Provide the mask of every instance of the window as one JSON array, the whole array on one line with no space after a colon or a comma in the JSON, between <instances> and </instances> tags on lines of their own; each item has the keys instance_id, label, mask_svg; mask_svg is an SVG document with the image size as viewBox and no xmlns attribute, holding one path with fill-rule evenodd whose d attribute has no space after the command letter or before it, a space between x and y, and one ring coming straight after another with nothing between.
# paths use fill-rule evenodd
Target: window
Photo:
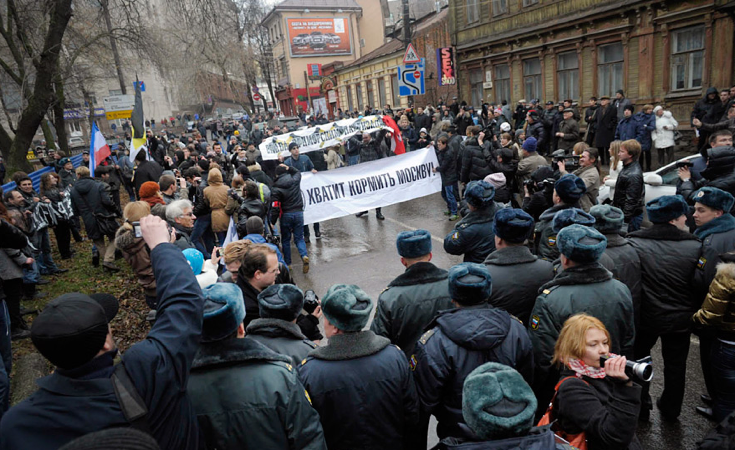
<instances>
[{"instance_id":1,"label":"window","mask_svg":"<svg viewBox=\"0 0 735 450\"><path fill-rule=\"evenodd\" d=\"M672 89L674 90L698 88L702 86L702 82L704 63L704 38L705 32L703 27L696 27L673 32L672 35L672 47L671 69Z\"/></svg>"},{"instance_id":2,"label":"window","mask_svg":"<svg viewBox=\"0 0 735 450\"><path fill-rule=\"evenodd\" d=\"M511 102L510 81L510 72L509 65L505 64L494 66L494 83L493 85L495 93L495 102L499 104L504 100L509 103Z\"/></svg>"},{"instance_id":3,"label":"window","mask_svg":"<svg viewBox=\"0 0 735 450\"><path fill-rule=\"evenodd\" d=\"M109 90L109 93L111 96L122 95L122 90L118 89L119 90Z\"/></svg>"},{"instance_id":4,"label":"window","mask_svg":"<svg viewBox=\"0 0 735 450\"><path fill-rule=\"evenodd\" d=\"M561 99L577 99L579 95L579 71L578 56L576 52L569 52L558 55L557 75L558 85L558 89Z\"/></svg>"},{"instance_id":5,"label":"window","mask_svg":"<svg viewBox=\"0 0 735 450\"><path fill-rule=\"evenodd\" d=\"M533 99L539 99L542 97L541 92L541 66L540 59L535 58L523 61L524 85L524 93L526 101L530 102Z\"/></svg>"},{"instance_id":6,"label":"window","mask_svg":"<svg viewBox=\"0 0 735 450\"><path fill-rule=\"evenodd\" d=\"M353 104L352 93L352 86L348 84L347 89L347 98L348 108L349 112L354 110Z\"/></svg>"},{"instance_id":7,"label":"window","mask_svg":"<svg viewBox=\"0 0 735 450\"><path fill-rule=\"evenodd\" d=\"M523 0L522 2L522 6L525 7L531 6L537 4L538 4L539 0Z\"/></svg>"},{"instance_id":8,"label":"window","mask_svg":"<svg viewBox=\"0 0 735 450\"><path fill-rule=\"evenodd\" d=\"M472 69L470 72L470 81L471 101L472 101L471 105L478 106L482 105L483 101L483 73L482 69Z\"/></svg>"},{"instance_id":9,"label":"window","mask_svg":"<svg viewBox=\"0 0 735 450\"><path fill-rule=\"evenodd\" d=\"M380 104L378 105L370 105L375 107L378 109L382 109L382 108L387 102L386 92L385 89L385 85L383 77L381 77L377 79L379 98Z\"/></svg>"},{"instance_id":10,"label":"window","mask_svg":"<svg viewBox=\"0 0 735 450\"><path fill-rule=\"evenodd\" d=\"M397 75L393 75L392 77L391 75L391 88L393 99L393 101L392 108L396 108L399 104L400 106L399 90L398 83L398 79Z\"/></svg>"},{"instance_id":11,"label":"window","mask_svg":"<svg viewBox=\"0 0 735 450\"><path fill-rule=\"evenodd\" d=\"M598 96L612 96L618 90L623 88L623 67L624 53L622 43L615 43L598 47Z\"/></svg>"},{"instance_id":12,"label":"window","mask_svg":"<svg viewBox=\"0 0 735 450\"><path fill-rule=\"evenodd\" d=\"M357 97L357 108L362 109L364 108L363 98L362 91L362 83L357 83L355 86L356 93Z\"/></svg>"},{"instance_id":13,"label":"window","mask_svg":"<svg viewBox=\"0 0 735 450\"><path fill-rule=\"evenodd\" d=\"M493 16L497 16L508 12L508 0L492 0L492 10Z\"/></svg>"},{"instance_id":14,"label":"window","mask_svg":"<svg viewBox=\"0 0 735 450\"><path fill-rule=\"evenodd\" d=\"M466 0L467 19L467 23L473 23L478 21L479 19L478 0Z\"/></svg>"},{"instance_id":15,"label":"window","mask_svg":"<svg viewBox=\"0 0 735 450\"><path fill-rule=\"evenodd\" d=\"M367 83L367 88L368 104L371 108L375 108L376 107L374 93L373 80L368 80Z\"/></svg>"}]
</instances>

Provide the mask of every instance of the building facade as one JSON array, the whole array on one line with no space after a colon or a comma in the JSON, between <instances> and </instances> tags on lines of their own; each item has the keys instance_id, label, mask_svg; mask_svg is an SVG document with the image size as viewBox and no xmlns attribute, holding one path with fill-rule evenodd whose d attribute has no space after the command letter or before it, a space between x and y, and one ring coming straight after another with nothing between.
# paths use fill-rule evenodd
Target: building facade
<instances>
[{"instance_id":1,"label":"building facade","mask_svg":"<svg viewBox=\"0 0 735 450\"><path fill-rule=\"evenodd\" d=\"M273 55L277 85L275 96L279 108L286 116L295 115L302 111L318 111L327 112L338 101L334 93L330 99L322 88L321 79L313 68L337 62L348 63L360 58L384 44L384 19L388 13L386 0L285 0L274 7L263 20L262 24L268 31L270 45Z\"/></svg>"},{"instance_id":2,"label":"building facade","mask_svg":"<svg viewBox=\"0 0 735 450\"><path fill-rule=\"evenodd\" d=\"M366 106L381 109L385 105L389 105L393 108L404 108L409 106L409 97L399 95L398 67L402 65L405 48L405 43L395 39L354 62L346 64L337 70L339 96L342 109L352 111L364 111ZM412 42L419 56L425 58L425 94L413 96L412 101L415 106L436 105L441 99L445 102L457 93L457 81L455 76L454 84L438 85L442 74L437 62L437 49L451 46L450 39L447 7L438 12L433 12L419 19L414 25ZM399 36L403 34L399 29L395 34Z\"/></svg>"},{"instance_id":3,"label":"building facade","mask_svg":"<svg viewBox=\"0 0 735 450\"><path fill-rule=\"evenodd\" d=\"M484 100L495 104L505 99L512 104L520 99L562 100L571 99L582 104L592 96L613 95L620 89L639 107L647 103L664 104L685 127L692 107L710 86L726 88L733 84L733 11L735 3L725 0L686 1L578 0L456 0L450 14L452 39L457 47L461 98L478 107Z\"/></svg>"}]
</instances>

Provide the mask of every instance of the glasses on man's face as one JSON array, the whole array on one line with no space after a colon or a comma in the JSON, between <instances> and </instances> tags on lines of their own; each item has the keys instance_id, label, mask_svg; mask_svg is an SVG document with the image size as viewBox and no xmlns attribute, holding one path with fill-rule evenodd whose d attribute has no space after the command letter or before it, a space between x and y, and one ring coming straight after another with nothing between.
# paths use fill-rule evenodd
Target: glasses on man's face
<instances>
[{"instance_id":1,"label":"glasses on man's face","mask_svg":"<svg viewBox=\"0 0 735 450\"><path fill-rule=\"evenodd\" d=\"M184 213L183 216L186 217L194 217L194 213L192 212L188 212L190 213Z\"/></svg>"}]
</instances>

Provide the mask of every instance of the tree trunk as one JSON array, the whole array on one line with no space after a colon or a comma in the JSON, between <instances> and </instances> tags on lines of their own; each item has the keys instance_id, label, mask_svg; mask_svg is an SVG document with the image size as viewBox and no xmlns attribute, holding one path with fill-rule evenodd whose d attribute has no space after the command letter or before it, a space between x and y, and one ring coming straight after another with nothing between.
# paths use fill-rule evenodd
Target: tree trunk
<instances>
[{"instance_id":1,"label":"tree trunk","mask_svg":"<svg viewBox=\"0 0 735 450\"><path fill-rule=\"evenodd\" d=\"M64 120L65 98L63 82L60 76L56 76L54 82L55 93L57 100L53 103L54 121L54 125L56 129L57 136L57 140L59 147L64 153L67 156L72 156L68 144L68 139Z\"/></svg>"},{"instance_id":2,"label":"tree trunk","mask_svg":"<svg viewBox=\"0 0 735 450\"><path fill-rule=\"evenodd\" d=\"M122 70L121 61L116 41L116 39L112 33L112 27L109 9L109 0L100 0L106 27L109 35L110 42L110 46L113 56L118 79L122 94L126 95L126 86Z\"/></svg>"},{"instance_id":3,"label":"tree trunk","mask_svg":"<svg viewBox=\"0 0 735 450\"><path fill-rule=\"evenodd\" d=\"M44 118L41 123L41 125L45 140L47 144L46 147L48 149L52 149L56 150L56 147L54 143L54 136L52 131L49 125L48 119Z\"/></svg>"},{"instance_id":4,"label":"tree trunk","mask_svg":"<svg viewBox=\"0 0 735 450\"><path fill-rule=\"evenodd\" d=\"M28 100L28 104L21 115L14 140L11 148L10 165L19 169L32 167L26 159L26 154L34 136L49 107L55 100L53 89L54 80L58 72L58 63L62 40L72 14L71 0L55 0L50 15L47 33L45 37L43 49L37 62L33 63L36 67L36 77L32 96Z\"/></svg>"}]
</instances>

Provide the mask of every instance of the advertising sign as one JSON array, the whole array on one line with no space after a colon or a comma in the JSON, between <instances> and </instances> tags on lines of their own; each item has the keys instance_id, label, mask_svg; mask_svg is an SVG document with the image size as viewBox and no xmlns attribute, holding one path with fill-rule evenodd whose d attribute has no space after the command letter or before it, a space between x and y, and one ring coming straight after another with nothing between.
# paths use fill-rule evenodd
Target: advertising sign
<instances>
[{"instance_id":1,"label":"advertising sign","mask_svg":"<svg viewBox=\"0 0 735 450\"><path fill-rule=\"evenodd\" d=\"M439 78L439 85L456 85L456 75L454 63L454 49L450 46L445 48L439 48L436 50L437 58L437 66L441 75Z\"/></svg>"},{"instance_id":2,"label":"advertising sign","mask_svg":"<svg viewBox=\"0 0 735 450\"><path fill-rule=\"evenodd\" d=\"M352 45L348 18L286 18L286 24L291 57L305 57L325 55L352 55Z\"/></svg>"}]
</instances>

